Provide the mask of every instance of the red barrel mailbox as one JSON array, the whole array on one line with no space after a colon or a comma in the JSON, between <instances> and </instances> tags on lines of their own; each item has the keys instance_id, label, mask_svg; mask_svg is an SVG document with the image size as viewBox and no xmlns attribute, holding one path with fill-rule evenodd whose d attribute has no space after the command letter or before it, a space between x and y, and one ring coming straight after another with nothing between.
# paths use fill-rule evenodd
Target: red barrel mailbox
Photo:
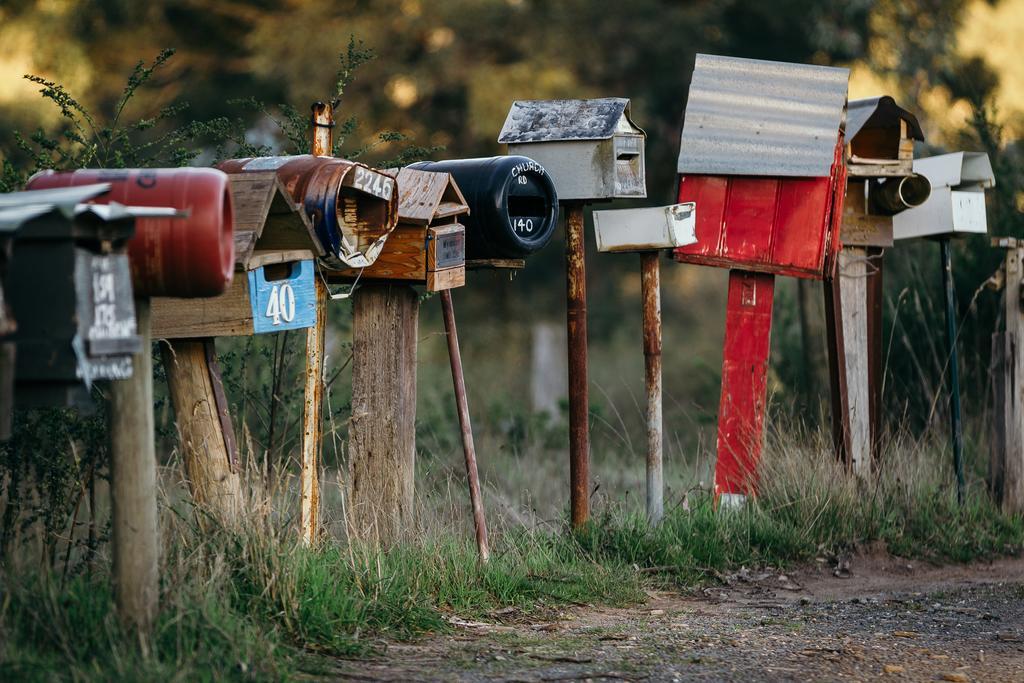
<instances>
[{"instance_id":1,"label":"red barrel mailbox","mask_svg":"<svg viewBox=\"0 0 1024 683\"><path fill-rule=\"evenodd\" d=\"M728 502L756 492L766 396L766 380L775 274L818 279L834 274L846 181L843 160L843 136L849 71L844 69L705 55L696 56L680 143L678 202L696 202L696 243L675 249L673 258L680 262L731 268L720 402L715 491Z\"/></svg>"},{"instance_id":2,"label":"red barrel mailbox","mask_svg":"<svg viewBox=\"0 0 1024 683\"><path fill-rule=\"evenodd\" d=\"M148 207L170 207L188 212L187 218L139 218L136 223L136 231L128 246L135 296L211 297L223 293L231 281L234 267L233 208L227 177L222 171L205 168L178 168L174 169L126 169L114 170L90 169L68 172L45 171L32 177L26 187L33 190L104 183L111 184L111 191L93 201L102 204L113 202L128 205Z\"/></svg>"}]
</instances>

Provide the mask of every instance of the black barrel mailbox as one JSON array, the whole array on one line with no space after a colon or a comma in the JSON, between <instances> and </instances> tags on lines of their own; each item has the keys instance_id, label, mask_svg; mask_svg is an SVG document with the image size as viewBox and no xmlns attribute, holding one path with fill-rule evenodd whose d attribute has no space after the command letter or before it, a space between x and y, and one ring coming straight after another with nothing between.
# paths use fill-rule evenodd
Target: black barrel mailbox
<instances>
[{"instance_id":1,"label":"black barrel mailbox","mask_svg":"<svg viewBox=\"0 0 1024 683\"><path fill-rule=\"evenodd\" d=\"M519 259L531 255L549 242L557 225L558 199L554 184L545 169L538 162L523 156L501 156L497 157L421 162L410 165L411 169L450 173L460 188L471 211L462 219L466 228L466 260L489 259Z\"/></svg>"}]
</instances>

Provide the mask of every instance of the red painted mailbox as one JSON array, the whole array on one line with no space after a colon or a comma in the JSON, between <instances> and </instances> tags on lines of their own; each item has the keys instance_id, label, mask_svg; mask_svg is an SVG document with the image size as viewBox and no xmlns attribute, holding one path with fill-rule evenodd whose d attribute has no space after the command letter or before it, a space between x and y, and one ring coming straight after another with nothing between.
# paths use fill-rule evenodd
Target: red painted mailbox
<instances>
[{"instance_id":1,"label":"red painted mailbox","mask_svg":"<svg viewBox=\"0 0 1024 683\"><path fill-rule=\"evenodd\" d=\"M89 169L70 172L43 171L29 180L26 188L32 190L109 183L111 191L93 201L102 204L111 202L142 207L169 207L189 212L186 218L138 218L135 235L127 244L135 296L211 297L221 294L231 282L234 268L233 209L227 176L219 170L204 168L178 168L174 169Z\"/></svg>"},{"instance_id":2,"label":"red painted mailbox","mask_svg":"<svg viewBox=\"0 0 1024 683\"><path fill-rule=\"evenodd\" d=\"M730 268L715 481L716 495L731 503L756 492L766 398L766 380L775 274L820 279L834 272L846 182L842 154L848 74L846 69L704 55L697 56L691 83L680 144L678 202L696 202L696 243L674 250L675 261Z\"/></svg>"}]
</instances>

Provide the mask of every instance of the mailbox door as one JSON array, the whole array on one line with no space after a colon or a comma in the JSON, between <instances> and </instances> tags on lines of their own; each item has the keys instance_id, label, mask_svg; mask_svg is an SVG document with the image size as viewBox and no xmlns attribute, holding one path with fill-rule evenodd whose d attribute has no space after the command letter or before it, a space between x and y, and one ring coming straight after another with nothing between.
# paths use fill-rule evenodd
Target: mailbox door
<instances>
[{"instance_id":1,"label":"mailbox door","mask_svg":"<svg viewBox=\"0 0 1024 683\"><path fill-rule=\"evenodd\" d=\"M677 261L818 279L832 272L840 244L838 236L845 185L845 170L841 162L842 142L837 145L835 159L830 177L786 178L693 175L681 176L678 202L695 202L698 208L696 223L696 243L676 249L673 256Z\"/></svg>"},{"instance_id":2,"label":"mailbox door","mask_svg":"<svg viewBox=\"0 0 1024 683\"><path fill-rule=\"evenodd\" d=\"M250 302L252 307L253 327L255 334L313 327L316 319L316 298L313 260L304 260L291 263L260 267L248 272ZM282 277L274 277L273 271L287 269L288 273L281 273Z\"/></svg>"}]
</instances>

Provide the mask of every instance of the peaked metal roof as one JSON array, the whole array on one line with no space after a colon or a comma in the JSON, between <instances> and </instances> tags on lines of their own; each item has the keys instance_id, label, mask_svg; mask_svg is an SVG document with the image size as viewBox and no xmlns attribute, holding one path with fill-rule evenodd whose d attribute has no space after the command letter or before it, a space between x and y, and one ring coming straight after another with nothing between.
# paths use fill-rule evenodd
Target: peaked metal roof
<instances>
[{"instance_id":1,"label":"peaked metal roof","mask_svg":"<svg viewBox=\"0 0 1024 683\"><path fill-rule=\"evenodd\" d=\"M849 101L848 108L846 130L846 139L850 142L864 127L875 128L885 128L898 125L900 118L908 123L908 134L911 139L923 141L925 136L915 115L899 106L890 95L853 100Z\"/></svg>"},{"instance_id":2,"label":"peaked metal roof","mask_svg":"<svg viewBox=\"0 0 1024 683\"><path fill-rule=\"evenodd\" d=\"M983 188L994 187L996 180L988 155L983 152L960 152L914 159L914 172L926 176L933 187L947 187L956 188L962 186L979 185Z\"/></svg>"},{"instance_id":3,"label":"peaked metal roof","mask_svg":"<svg viewBox=\"0 0 1024 683\"><path fill-rule=\"evenodd\" d=\"M524 100L514 101L498 138L498 142L508 144L535 142L599 140L612 137L620 121L625 117L634 133L644 135L643 131L629 119L630 100L626 98L600 98L583 100L578 99L560 100Z\"/></svg>"},{"instance_id":4,"label":"peaked metal roof","mask_svg":"<svg viewBox=\"0 0 1024 683\"><path fill-rule=\"evenodd\" d=\"M697 54L686 108L677 169L684 174L820 177L829 175L840 130L844 125L849 69Z\"/></svg>"}]
</instances>

